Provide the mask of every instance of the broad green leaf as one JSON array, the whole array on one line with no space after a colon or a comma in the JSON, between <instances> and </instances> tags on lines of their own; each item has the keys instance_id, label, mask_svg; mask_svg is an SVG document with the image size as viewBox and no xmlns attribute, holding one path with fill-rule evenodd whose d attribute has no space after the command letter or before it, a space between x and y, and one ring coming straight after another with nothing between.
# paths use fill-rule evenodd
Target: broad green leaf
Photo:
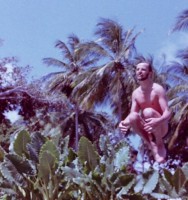
<instances>
[{"instance_id":1,"label":"broad green leaf","mask_svg":"<svg viewBox=\"0 0 188 200\"><path fill-rule=\"evenodd\" d=\"M164 174L165 178L173 188L174 185L173 182L173 176L170 171L169 171L166 169L162 170L164 171Z\"/></svg>"},{"instance_id":2,"label":"broad green leaf","mask_svg":"<svg viewBox=\"0 0 188 200\"><path fill-rule=\"evenodd\" d=\"M176 192L179 193L179 192L186 180L186 178L181 168L177 168L173 177L174 184Z\"/></svg>"},{"instance_id":3,"label":"broad green leaf","mask_svg":"<svg viewBox=\"0 0 188 200\"><path fill-rule=\"evenodd\" d=\"M184 164L182 168L183 171L186 177L187 180L188 178L188 162Z\"/></svg>"},{"instance_id":4,"label":"broad green leaf","mask_svg":"<svg viewBox=\"0 0 188 200\"><path fill-rule=\"evenodd\" d=\"M136 184L135 185L134 190L136 193L141 191L143 188L144 184L144 180L142 176L143 175L139 175L135 178L137 178Z\"/></svg>"},{"instance_id":5,"label":"broad green leaf","mask_svg":"<svg viewBox=\"0 0 188 200\"><path fill-rule=\"evenodd\" d=\"M86 163L86 165L88 169L89 170L93 171L98 164L99 160L99 156L91 142L85 137L82 137L79 142L78 157L82 164Z\"/></svg>"},{"instance_id":6,"label":"broad green leaf","mask_svg":"<svg viewBox=\"0 0 188 200\"><path fill-rule=\"evenodd\" d=\"M18 155L22 156L23 154L26 155L28 154L26 146L31 140L29 133L25 130L22 130L22 131L18 133L17 137L14 142L14 150Z\"/></svg>"},{"instance_id":7,"label":"broad green leaf","mask_svg":"<svg viewBox=\"0 0 188 200\"><path fill-rule=\"evenodd\" d=\"M127 186L129 183L133 181L134 177L134 175L132 174L125 174L123 175L119 175L118 179L114 182L115 187Z\"/></svg>"},{"instance_id":8,"label":"broad green leaf","mask_svg":"<svg viewBox=\"0 0 188 200\"><path fill-rule=\"evenodd\" d=\"M58 163L59 159L59 153L56 146L55 145L52 141L49 140L47 141L46 142L41 148L39 156L40 157L42 153L46 151L46 152L50 152L57 160Z\"/></svg>"},{"instance_id":9,"label":"broad green leaf","mask_svg":"<svg viewBox=\"0 0 188 200\"><path fill-rule=\"evenodd\" d=\"M3 161L0 165L0 170L4 178L8 180L11 184L15 184L21 186L26 186L26 182L24 180L23 176L19 173L17 169L7 157L5 157L4 162Z\"/></svg>"},{"instance_id":10,"label":"broad green leaf","mask_svg":"<svg viewBox=\"0 0 188 200\"><path fill-rule=\"evenodd\" d=\"M14 154L10 154L6 155L6 159L7 157L9 160L15 167L20 174L34 175L34 170L31 165L31 163L27 160L26 159Z\"/></svg>"},{"instance_id":11,"label":"broad green leaf","mask_svg":"<svg viewBox=\"0 0 188 200\"><path fill-rule=\"evenodd\" d=\"M51 152L47 151L42 151L42 153L40 154L38 170L38 174L39 178L40 178L44 180L47 185L49 180L53 175L54 175L55 171L57 168L56 163L56 159L55 157Z\"/></svg>"},{"instance_id":12,"label":"broad green leaf","mask_svg":"<svg viewBox=\"0 0 188 200\"><path fill-rule=\"evenodd\" d=\"M155 188L157 184L159 179L159 175L158 171L154 171L150 177L148 179L145 185L144 184L143 192L142 190L143 194L153 193L152 192Z\"/></svg>"},{"instance_id":13,"label":"broad green leaf","mask_svg":"<svg viewBox=\"0 0 188 200\"><path fill-rule=\"evenodd\" d=\"M128 193L130 189L133 185L135 182L135 181L133 178L127 185L122 187L122 189L118 192L117 196L120 198L122 198L122 196L128 194Z\"/></svg>"},{"instance_id":14,"label":"broad green leaf","mask_svg":"<svg viewBox=\"0 0 188 200\"><path fill-rule=\"evenodd\" d=\"M31 142L27 144L27 149L29 154L29 158L34 161L38 163L40 150L42 146L45 142L46 140L44 136L37 132L38 133L31 134Z\"/></svg>"},{"instance_id":15,"label":"broad green leaf","mask_svg":"<svg viewBox=\"0 0 188 200\"><path fill-rule=\"evenodd\" d=\"M175 186L171 186L171 184L165 179L167 178L161 177L163 178L159 179L159 188L161 193L162 193L166 191L170 191L169 192L173 190L171 189Z\"/></svg>"},{"instance_id":16,"label":"broad green leaf","mask_svg":"<svg viewBox=\"0 0 188 200\"><path fill-rule=\"evenodd\" d=\"M114 166L115 166L117 170L119 170L123 167L127 165L129 162L129 155L130 151L129 153L129 147L127 146L125 146L121 148L116 152L114 162Z\"/></svg>"}]
</instances>

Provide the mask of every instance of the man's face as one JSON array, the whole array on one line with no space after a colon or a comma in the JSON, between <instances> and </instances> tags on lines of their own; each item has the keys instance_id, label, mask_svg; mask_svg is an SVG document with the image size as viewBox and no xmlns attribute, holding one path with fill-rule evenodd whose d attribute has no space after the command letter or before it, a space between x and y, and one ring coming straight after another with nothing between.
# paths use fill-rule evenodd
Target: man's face
<instances>
[{"instance_id":1,"label":"man's face","mask_svg":"<svg viewBox=\"0 0 188 200\"><path fill-rule=\"evenodd\" d=\"M148 64L146 63L139 63L136 68L136 76L138 81L144 81L148 79L151 73L149 70Z\"/></svg>"}]
</instances>

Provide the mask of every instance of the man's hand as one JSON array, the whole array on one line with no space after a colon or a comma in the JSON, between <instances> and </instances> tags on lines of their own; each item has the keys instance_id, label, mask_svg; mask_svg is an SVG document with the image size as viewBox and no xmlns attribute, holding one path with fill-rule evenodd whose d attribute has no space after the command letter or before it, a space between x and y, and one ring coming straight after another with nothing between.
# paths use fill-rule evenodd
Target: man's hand
<instances>
[{"instance_id":1,"label":"man's hand","mask_svg":"<svg viewBox=\"0 0 188 200\"><path fill-rule=\"evenodd\" d=\"M120 131L124 134L126 134L129 128L130 128L129 123L124 120L125 121L121 121L119 125L119 127Z\"/></svg>"},{"instance_id":2,"label":"man's hand","mask_svg":"<svg viewBox=\"0 0 188 200\"><path fill-rule=\"evenodd\" d=\"M149 119L145 119L144 130L149 133L152 133L161 123L161 122L160 118L147 118Z\"/></svg>"}]
</instances>

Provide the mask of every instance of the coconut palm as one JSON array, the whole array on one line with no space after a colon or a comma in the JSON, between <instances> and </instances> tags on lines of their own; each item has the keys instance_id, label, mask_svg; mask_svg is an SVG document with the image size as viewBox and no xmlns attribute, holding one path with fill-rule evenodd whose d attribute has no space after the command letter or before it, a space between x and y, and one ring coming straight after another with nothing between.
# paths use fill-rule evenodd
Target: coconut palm
<instances>
[{"instance_id":1,"label":"coconut palm","mask_svg":"<svg viewBox=\"0 0 188 200\"><path fill-rule=\"evenodd\" d=\"M118 121L120 121L122 117L126 116L129 110L130 106L130 96L131 92L136 85L134 77L134 65L130 61L132 57L136 52L135 45L135 41L137 37L140 33L134 34L134 29L124 31L122 26L113 20L101 18L97 26L95 34L98 40L85 43L80 45L80 49L88 53L95 53L95 55L102 57L101 62L101 67L95 68L88 78L86 80L79 77L78 78L77 82L81 82L73 89L75 94L83 106L84 104L88 109L93 107L97 104L103 102L108 99L110 103L114 113L118 117Z\"/></svg>"},{"instance_id":2,"label":"coconut palm","mask_svg":"<svg viewBox=\"0 0 188 200\"><path fill-rule=\"evenodd\" d=\"M170 150L172 157L176 155L181 161L187 161L184 155L186 153L187 155L187 141L188 139L186 131L188 127L187 125L188 111L187 103L188 105L188 89L187 85L188 81L188 48L186 48L178 51L176 61L172 62L166 66L166 73L167 81L170 87L167 94L169 99L169 105L172 111L172 114L170 126L170 133L167 138L168 140L168 149ZM188 10L186 9L180 13L177 17L176 21L172 29L172 32L179 31L188 31Z\"/></svg>"},{"instance_id":3,"label":"coconut palm","mask_svg":"<svg viewBox=\"0 0 188 200\"><path fill-rule=\"evenodd\" d=\"M169 151L170 149L173 155L175 150L180 156L181 153L181 157L185 157L182 153L185 149L187 145L186 143L187 133L186 131L188 127L187 125L188 111L188 85L187 87L188 81L187 77L188 71L187 63L173 62L170 67L167 71L167 77L169 81L170 83L171 81L171 87L168 92L169 104L173 114L173 116L171 120L171 133L168 141L168 145Z\"/></svg>"},{"instance_id":4,"label":"coconut palm","mask_svg":"<svg viewBox=\"0 0 188 200\"><path fill-rule=\"evenodd\" d=\"M167 94L169 101L169 105L172 112L172 116L170 122L170 129L169 133L166 138L168 144L169 154L172 159L174 159L174 156L178 157L178 159L182 161L184 160L185 162L184 156L184 152L186 149L187 143L186 145L186 140L187 134L185 130L186 130L187 124L187 119L188 113L187 109L188 99L187 74L188 70L187 69L188 64L186 60L187 59L184 59L185 54L182 50L177 53L177 55L178 61L171 62L164 67L164 70L166 70L166 80L168 85L168 89Z\"/></svg>"},{"instance_id":5,"label":"coconut palm","mask_svg":"<svg viewBox=\"0 0 188 200\"><path fill-rule=\"evenodd\" d=\"M64 70L62 71L50 74L45 78L49 81L48 82L47 87L51 95L52 94L57 94L65 96L69 99L74 106L75 108L75 120L76 150L78 146L78 119L79 109L77 99L72 95L73 85L72 83L75 78L86 69L87 69L92 65L97 62L97 57L94 55L90 55L90 56L81 51L77 48L81 42L79 38L75 35L73 34L68 37L68 42L67 44L62 41L58 40L54 46L60 50L61 50L62 55L62 59L61 60L54 58L44 58L43 61L46 64L50 66L56 66L60 67Z\"/></svg>"}]
</instances>

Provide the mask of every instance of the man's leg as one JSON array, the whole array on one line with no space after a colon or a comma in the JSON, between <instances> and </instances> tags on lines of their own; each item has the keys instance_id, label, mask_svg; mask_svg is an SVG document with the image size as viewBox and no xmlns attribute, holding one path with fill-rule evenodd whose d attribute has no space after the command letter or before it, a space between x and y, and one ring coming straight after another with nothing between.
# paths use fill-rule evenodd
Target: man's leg
<instances>
[{"instance_id":1,"label":"man's leg","mask_svg":"<svg viewBox=\"0 0 188 200\"><path fill-rule=\"evenodd\" d=\"M163 122L161 125L154 130L153 129L151 134L155 137L153 142L152 137L150 137L150 141L152 149L151 149L154 155L155 160L158 162L163 162L165 160L166 154L166 150L164 145L163 138L167 133L168 129L168 124L167 122ZM144 119L151 118L156 118L161 116L158 112L151 108L148 108L144 109L142 114L144 118Z\"/></svg>"},{"instance_id":2,"label":"man's leg","mask_svg":"<svg viewBox=\"0 0 188 200\"><path fill-rule=\"evenodd\" d=\"M145 142L150 146L150 139L148 133L144 130L144 126L145 122L142 118L139 113L135 112L133 112L129 114L129 117L128 115L130 125L134 132L140 135L140 136L144 141Z\"/></svg>"}]
</instances>

